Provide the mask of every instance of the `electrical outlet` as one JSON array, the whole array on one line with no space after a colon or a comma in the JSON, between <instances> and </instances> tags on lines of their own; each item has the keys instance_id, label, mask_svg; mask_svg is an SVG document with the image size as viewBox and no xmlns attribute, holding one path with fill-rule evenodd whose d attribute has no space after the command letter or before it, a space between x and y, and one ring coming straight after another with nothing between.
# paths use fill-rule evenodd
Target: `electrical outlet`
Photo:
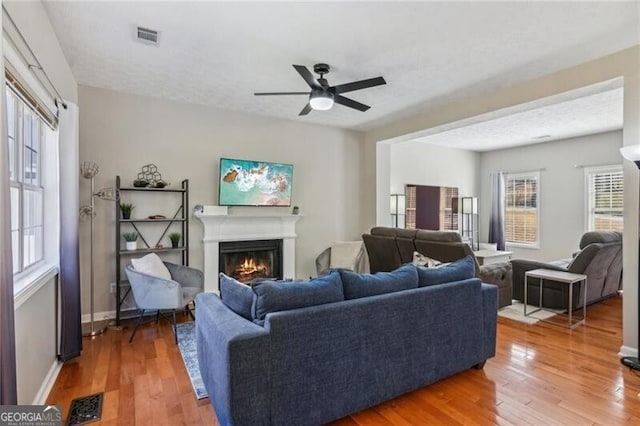
<instances>
[{"instance_id":1,"label":"electrical outlet","mask_svg":"<svg viewBox=\"0 0 640 426\"><path fill-rule=\"evenodd\" d=\"M110 284L110 293L115 294L116 292L116 284L117 283L113 282L111 283Z\"/></svg>"}]
</instances>

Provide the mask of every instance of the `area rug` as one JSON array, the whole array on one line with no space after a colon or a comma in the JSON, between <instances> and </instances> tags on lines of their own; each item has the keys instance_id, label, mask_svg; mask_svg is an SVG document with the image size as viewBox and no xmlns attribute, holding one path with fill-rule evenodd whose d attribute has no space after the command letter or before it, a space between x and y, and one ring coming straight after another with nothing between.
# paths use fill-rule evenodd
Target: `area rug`
<instances>
[{"instance_id":1,"label":"area rug","mask_svg":"<svg viewBox=\"0 0 640 426\"><path fill-rule=\"evenodd\" d=\"M186 322L184 323L177 324L178 345L186 368L194 390L197 399L207 398L208 394L204 386L199 369L197 353L195 326L195 322Z\"/></svg>"},{"instance_id":2,"label":"area rug","mask_svg":"<svg viewBox=\"0 0 640 426\"><path fill-rule=\"evenodd\" d=\"M514 301L512 305L506 306L498 310L498 316L529 324L535 324L541 320L550 318L557 314L550 312L545 310L534 313L525 317L524 314L524 303ZM538 308L531 305L527 305L527 311L530 312Z\"/></svg>"}]
</instances>

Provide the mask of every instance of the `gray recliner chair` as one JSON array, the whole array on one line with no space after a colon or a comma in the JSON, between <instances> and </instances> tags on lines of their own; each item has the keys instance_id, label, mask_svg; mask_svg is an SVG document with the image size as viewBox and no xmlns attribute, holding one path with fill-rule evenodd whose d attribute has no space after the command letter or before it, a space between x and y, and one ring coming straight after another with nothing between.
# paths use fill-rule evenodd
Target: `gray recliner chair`
<instances>
[{"instance_id":1,"label":"gray recliner chair","mask_svg":"<svg viewBox=\"0 0 640 426\"><path fill-rule=\"evenodd\" d=\"M588 305L616 295L621 288L622 268L622 233L615 231L594 231L583 234L579 244L580 251L576 252L571 259L549 262L543 262L531 260L515 259L511 260L513 279L513 298L520 301L524 301L525 272L541 268L587 275L587 290L586 301ZM543 306L552 309L568 309L568 286L545 281L543 292ZM530 278L527 288L527 303L534 305L539 305L539 279ZM583 287L578 291L573 293L572 307L577 308L582 307L584 298Z\"/></svg>"},{"instance_id":2,"label":"gray recliner chair","mask_svg":"<svg viewBox=\"0 0 640 426\"><path fill-rule=\"evenodd\" d=\"M157 311L156 321L158 321L162 310L171 310L171 316L164 317L171 322L177 344L176 321L175 311L185 309L193 318L193 314L189 307L194 301L196 295L204 291L204 274L199 270L190 267L167 262L163 262L168 269L172 279L168 280L138 271L131 265L125 266L125 272L128 278L136 305L139 311L139 315L129 341L131 343L146 312L151 311Z\"/></svg>"}]
</instances>

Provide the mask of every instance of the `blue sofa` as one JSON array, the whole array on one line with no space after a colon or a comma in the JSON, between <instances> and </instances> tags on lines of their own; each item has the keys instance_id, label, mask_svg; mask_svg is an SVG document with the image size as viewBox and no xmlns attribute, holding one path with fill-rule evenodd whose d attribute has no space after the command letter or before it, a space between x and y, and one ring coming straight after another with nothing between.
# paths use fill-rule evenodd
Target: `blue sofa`
<instances>
[{"instance_id":1,"label":"blue sofa","mask_svg":"<svg viewBox=\"0 0 640 426\"><path fill-rule=\"evenodd\" d=\"M288 303L305 299L296 297L270 311L259 308L274 301L284 286L314 286L315 282L282 284L274 294L269 292L281 284L272 283L271 290L264 286L246 287L255 294L250 309L264 317L250 320L240 305L229 302L230 309L216 294L204 293L197 296L196 325L198 356L203 381L220 423L226 425L319 425L367 408L470 368L482 368L486 360L495 355L497 306L497 287L481 283L477 277L427 285L414 265L405 265L396 271L371 275L337 270L319 279L324 287L330 281L332 296L321 304L277 311ZM332 297L348 296L346 300L327 302ZM336 294L336 287L343 291L342 295ZM225 289L221 287L222 296L225 300Z\"/></svg>"}]
</instances>

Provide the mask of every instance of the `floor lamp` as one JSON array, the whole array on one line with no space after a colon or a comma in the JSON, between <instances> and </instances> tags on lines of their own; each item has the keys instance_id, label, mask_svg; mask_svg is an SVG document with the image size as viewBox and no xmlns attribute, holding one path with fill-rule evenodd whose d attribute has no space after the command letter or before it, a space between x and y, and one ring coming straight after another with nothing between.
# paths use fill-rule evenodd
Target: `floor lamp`
<instances>
[{"instance_id":1,"label":"floor lamp","mask_svg":"<svg viewBox=\"0 0 640 426\"><path fill-rule=\"evenodd\" d=\"M392 218L392 224L395 228L399 228L399 216L404 216L406 208L406 196L403 194L390 194L390 210Z\"/></svg>"},{"instance_id":2,"label":"floor lamp","mask_svg":"<svg viewBox=\"0 0 640 426\"><path fill-rule=\"evenodd\" d=\"M81 166L81 173L84 179L90 179L90 188L91 194L90 205L85 205L80 208L80 218L83 219L89 216L90 222L90 323L86 330L83 329L82 336L95 336L100 334L107 330L105 326L97 328L94 319L94 258L93 254L94 250L94 227L95 205L95 197L105 200L115 201L116 197L114 188L105 188L95 192L94 187L94 178L99 170L98 166L92 162L83 162Z\"/></svg>"},{"instance_id":3,"label":"floor lamp","mask_svg":"<svg viewBox=\"0 0 640 426\"><path fill-rule=\"evenodd\" d=\"M636 166L640 169L640 145L635 145L631 146L626 146L621 148L620 151L623 157L628 160L634 162ZM629 356L621 358L621 363L626 366L634 370L640 370L640 319L639 317L638 326L638 354L635 358ZM638 308L637 312L640 317L640 266L639 264L638 286L636 298L638 303Z\"/></svg>"},{"instance_id":4,"label":"floor lamp","mask_svg":"<svg viewBox=\"0 0 640 426\"><path fill-rule=\"evenodd\" d=\"M479 250L479 240L476 235L477 233L475 220L478 213L477 198L473 197L461 197L461 207L460 211L462 214L461 232L463 236L468 236L472 250Z\"/></svg>"}]
</instances>

